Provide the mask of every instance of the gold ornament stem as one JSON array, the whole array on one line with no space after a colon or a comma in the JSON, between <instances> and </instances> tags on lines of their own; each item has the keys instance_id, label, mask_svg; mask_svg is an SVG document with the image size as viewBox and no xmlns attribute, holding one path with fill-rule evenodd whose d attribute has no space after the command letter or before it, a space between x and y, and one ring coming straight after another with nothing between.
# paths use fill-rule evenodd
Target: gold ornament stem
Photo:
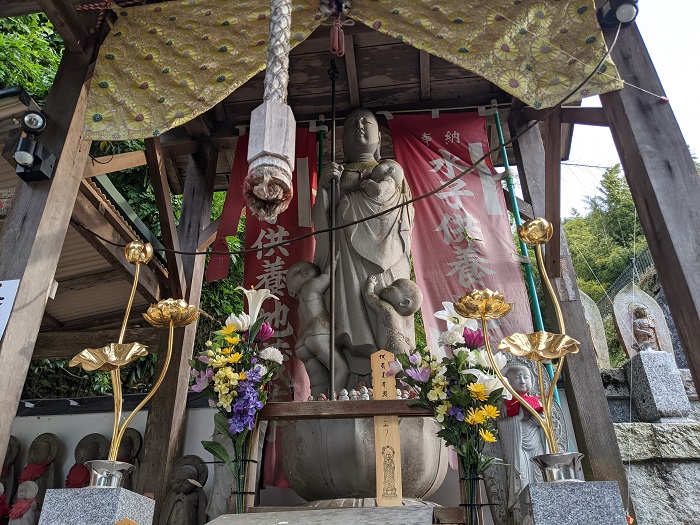
<instances>
[{"instance_id":1,"label":"gold ornament stem","mask_svg":"<svg viewBox=\"0 0 700 525\"><path fill-rule=\"evenodd\" d=\"M562 355L559 359L554 375L551 381L550 394L547 398L546 402L549 410L549 414L551 414L551 411L553 396L552 394L554 389L556 389L556 384L561 374L563 368L564 360L566 356Z\"/></svg>"},{"instance_id":2,"label":"gold ornament stem","mask_svg":"<svg viewBox=\"0 0 700 525\"><path fill-rule=\"evenodd\" d=\"M136 292L137 288L140 270L140 263L136 261L135 266L135 270L133 282L130 296L121 328L118 341L118 344L122 344L127 326L129 318Z\"/></svg>"},{"instance_id":3,"label":"gold ornament stem","mask_svg":"<svg viewBox=\"0 0 700 525\"><path fill-rule=\"evenodd\" d=\"M120 395L121 389L120 370L119 366L115 369L110 371L111 384L113 389L114 407L114 418L112 440L110 447L110 455L111 457L112 446L118 433L119 423L121 416L122 400Z\"/></svg>"},{"instance_id":4,"label":"gold ornament stem","mask_svg":"<svg viewBox=\"0 0 700 525\"><path fill-rule=\"evenodd\" d=\"M481 319L482 327L482 331L484 335L484 340L488 356L494 372L507 390L520 402L521 406L525 409L538 421L544 432L547 443L551 453L556 453L559 449L552 425L542 416L521 396L514 390L507 380L502 374L496 365L495 361L489 340L487 322L486 318L482 316ZM540 372L539 377L542 377Z\"/></svg>"},{"instance_id":5,"label":"gold ornament stem","mask_svg":"<svg viewBox=\"0 0 700 525\"><path fill-rule=\"evenodd\" d=\"M557 319L559 326L559 331L562 335L566 333L564 320L559 302L552 286L544 264L542 250L542 244L537 243L535 247L535 252L538 265L544 283L553 302Z\"/></svg>"},{"instance_id":6,"label":"gold ornament stem","mask_svg":"<svg viewBox=\"0 0 700 525\"><path fill-rule=\"evenodd\" d=\"M153 396L160 387L164 379L168 369L171 358L174 338L174 331L175 325L171 320L169 327L168 347L164 363L158 378L151 390L130 414L121 427L112 445L114 458L112 457L112 453L110 453L110 461L115 461L119 445L128 426L134 417Z\"/></svg>"}]
</instances>

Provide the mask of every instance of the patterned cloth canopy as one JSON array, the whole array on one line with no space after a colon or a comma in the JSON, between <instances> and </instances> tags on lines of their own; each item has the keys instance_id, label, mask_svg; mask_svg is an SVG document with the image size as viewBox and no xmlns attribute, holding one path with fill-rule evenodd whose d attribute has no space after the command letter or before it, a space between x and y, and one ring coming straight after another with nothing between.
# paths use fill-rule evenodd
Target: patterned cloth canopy
<instances>
[{"instance_id":1,"label":"patterned cloth canopy","mask_svg":"<svg viewBox=\"0 0 700 525\"><path fill-rule=\"evenodd\" d=\"M234 2L227 0L182 0L117 9L117 22L101 48L91 86L86 117L86 140L123 140L157 136L207 111L265 67L269 24L269 0ZM485 0L480 2L460 0L424 0L398 1L352 0L351 18L480 75L514 96L536 108L553 106L591 73L606 52L606 46L596 20L593 0ZM293 0L291 43L293 47L306 39L323 21L316 0ZM621 88L622 84L613 63L608 60L572 100Z\"/></svg>"}]
</instances>

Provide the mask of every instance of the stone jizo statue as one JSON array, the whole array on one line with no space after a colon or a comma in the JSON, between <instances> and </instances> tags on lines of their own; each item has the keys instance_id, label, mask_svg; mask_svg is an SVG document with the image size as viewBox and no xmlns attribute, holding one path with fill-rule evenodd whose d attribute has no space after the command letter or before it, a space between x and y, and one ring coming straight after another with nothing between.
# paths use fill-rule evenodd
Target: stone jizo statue
<instances>
[{"instance_id":1,"label":"stone jizo statue","mask_svg":"<svg viewBox=\"0 0 700 525\"><path fill-rule=\"evenodd\" d=\"M633 333L636 348L640 351L647 350L653 350L658 351L660 350L656 327L654 320L646 306L642 304L636 304L631 307L633 319Z\"/></svg>"},{"instance_id":2,"label":"stone jizo statue","mask_svg":"<svg viewBox=\"0 0 700 525\"><path fill-rule=\"evenodd\" d=\"M136 429L129 427L125 431L117 453L117 460L134 465L135 469L124 478L123 487L129 490L133 490L136 485L139 467L140 465L139 456L142 446L143 439L141 433Z\"/></svg>"},{"instance_id":3,"label":"stone jizo statue","mask_svg":"<svg viewBox=\"0 0 700 525\"><path fill-rule=\"evenodd\" d=\"M17 495L17 499L10 509L8 525L37 525L39 520L39 515L37 499L39 488L35 482L31 481L24 481L18 486Z\"/></svg>"},{"instance_id":4,"label":"stone jizo statue","mask_svg":"<svg viewBox=\"0 0 700 525\"><path fill-rule=\"evenodd\" d=\"M507 508L515 511L518 504L518 498L523 489L530 483L536 481L542 481L542 477L538 467L530 461L531 457L547 453L547 448L545 435L540 425L526 409L525 410L515 398L507 402L505 417L498 421L499 440L502 446L503 460L508 466L508 481ZM519 394L536 410L541 411L542 407L538 397L531 395L533 384L533 376L529 368L523 365L513 365L505 374L512 387Z\"/></svg>"},{"instance_id":5,"label":"stone jizo statue","mask_svg":"<svg viewBox=\"0 0 700 525\"><path fill-rule=\"evenodd\" d=\"M88 468L85 464L87 461L107 459L110 444L108 439L102 435L97 433L93 433L86 436L79 441L75 449L75 463L69 471L65 481L65 488L82 488L89 485L90 477L90 472Z\"/></svg>"},{"instance_id":6,"label":"stone jizo statue","mask_svg":"<svg viewBox=\"0 0 700 525\"><path fill-rule=\"evenodd\" d=\"M38 506L41 507L45 496L46 490L50 488L56 488L58 484L56 467L54 463L59 452L60 443L59 439L55 434L49 433L44 433L36 438L29 447L27 459L28 464L23 470L19 478L20 485L25 482L32 481L37 485L37 492L35 496ZM15 499L20 500L19 491Z\"/></svg>"},{"instance_id":7,"label":"stone jizo statue","mask_svg":"<svg viewBox=\"0 0 700 525\"><path fill-rule=\"evenodd\" d=\"M16 466L15 464L21 449L21 445L16 436L10 436L0 477L0 481L4 487L4 495L8 504L13 501L17 486Z\"/></svg>"},{"instance_id":8,"label":"stone jizo statue","mask_svg":"<svg viewBox=\"0 0 700 525\"><path fill-rule=\"evenodd\" d=\"M329 227L331 214L335 214L339 226L350 225L337 231L336 346L347 358L351 374L348 384L337 384L337 388L357 386L358 379L370 375L370 355L382 347L378 339L384 335L378 316L368 307L364 294L367 278L376 276L375 294L379 296L382 290L398 280L410 278L410 249L414 210L409 204L361 223L349 225L355 221L373 216L403 203L412 197L400 166L395 161L380 161L381 136L377 119L369 110L359 109L349 114L345 121L343 131L344 164L329 163L321 173L318 193L313 212L315 230ZM315 265L324 272L330 264L329 241L327 234L316 237ZM338 182L339 193L335 209L331 210L330 194L333 180ZM415 328L407 323L405 335L412 337ZM324 298L328 308L328 292Z\"/></svg>"},{"instance_id":9,"label":"stone jizo statue","mask_svg":"<svg viewBox=\"0 0 700 525\"><path fill-rule=\"evenodd\" d=\"M170 489L165 498L158 525L204 525L207 521L206 517L207 499L203 489L208 473L206 466L198 456L183 456L174 466L170 481Z\"/></svg>"}]
</instances>

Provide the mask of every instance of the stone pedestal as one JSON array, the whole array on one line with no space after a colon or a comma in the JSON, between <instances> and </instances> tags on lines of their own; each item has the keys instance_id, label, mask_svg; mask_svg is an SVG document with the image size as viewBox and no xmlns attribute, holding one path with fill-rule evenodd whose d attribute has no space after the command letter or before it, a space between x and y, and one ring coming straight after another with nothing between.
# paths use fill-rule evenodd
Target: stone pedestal
<instances>
[{"instance_id":1,"label":"stone pedestal","mask_svg":"<svg viewBox=\"0 0 700 525\"><path fill-rule=\"evenodd\" d=\"M625 373L630 390L630 394L639 420L645 422L654 422L664 418L676 418L689 416L690 405L673 355L667 352L653 351L642 351L632 357L624 366Z\"/></svg>"},{"instance_id":2,"label":"stone pedestal","mask_svg":"<svg viewBox=\"0 0 700 525\"><path fill-rule=\"evenodd\" d=\"M521 525L627 525L626 517L617 482L553 482L551 483L532 483L520 494L520 504L524 514Z\"/></svg>"},{"instance_id":3,"label":"stone pedestal","mask_svg":"<svg viewBox=\"0 0 700 525\"><path fill-rule=\"evenodd\" d=\"M298 525L345 525L352 524L375 525L433 525L433 508L428 506L411 506L409 507L373 507L303 510L292 510L273 512L257 512L253 513L222 516L208 523L212 525L277 525L281 524Z\"/></svg>"},{"instance_id":4,"label":"stone pedestal","mask_svg":"<svg viewBox=\"0 0 700 525\"><path fill-rule=\"evenodd\" d=\"M155 501L123 488L93 488L89 487L78 489L51 489L47 491L40 519L39 525L72 525L79 524L102 525L113 525L126 518L134 522L138 525L152 525Z\"/></svg>"}]
</instances>

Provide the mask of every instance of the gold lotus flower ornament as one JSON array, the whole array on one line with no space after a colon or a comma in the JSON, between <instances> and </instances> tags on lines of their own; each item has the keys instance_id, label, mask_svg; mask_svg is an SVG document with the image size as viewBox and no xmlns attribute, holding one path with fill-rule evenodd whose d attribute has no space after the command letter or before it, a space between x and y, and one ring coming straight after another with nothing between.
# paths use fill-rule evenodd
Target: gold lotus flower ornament
<instances>
[{"instance_id":1,"label":"gold lotus flower ornament","mask_svg":"<svg viewBox=\"0 0 700 525\"><path fill-rule=\"evenodd\" d=\"M115 370L130 363L135 360L148 354L147 347L139 343L134 343L124 344L112 343L106 346L99 348L90 348L82 351L71 359L68 366L79 366L88 371L93 371L97 370L106 371L110 371Z\"/></svg>"},{"instance_id":2,"label":"gold lotus flower ornament","mask_svg":"<svg viewBox=\"0 0 700 525\"><path fill-rule=\"evenodd\" d=\"M551 238L553 234L553 225L544 218L538 218L536 219L528 220L519 227L518 228L518 234L521 240L527 244L532 246L547 243Z\"/></svg>"},{"instance_id":3,"label":"gold lotus flower ornament","mask_svg":"<svg viewBox=\"0 0 700 525\"><path fill-rule=\"evenodd\" d=\"M133 241L127 244L125 248L125 256L128 262L135 264L147 264L153 258L153 246L149 243L145 243L138 241Z\"/></svg>"},{"instance_id":4,"label":"gold lotus flower ornament","mask_svg":"<svg viewBox=\"0 0 700 525\"><path fill-rule=\"evenodd\" d=\"M151 305L143 316L150 325L156 328L168 328L171 323L176 327L183 327L195 321L199 316L199 312L196 306L190 305L183 299L174 299L170 298L159 301L156 305Z\"/></svg>"},{"instance_id":5,"label":"gold lotus flower ornament","mask_svg":"<svg viewBox=\"0 0 700 525\"><path fill-rule=\"evenodd\" d=\"M564 334L556 334L543 331L527 334L517 333L503 339L497 348L506 351L514 355L527 359L541 362L547 360L558 359L568 354L579 353L578 341Z\"/></svg>"},{"instance_id":6,"label":"gold lotus flower ornament","mask_svg":"<svg viewBox=\"0 0 700 525\"><path fill-rule=\"evenodd\" d=\"M494 292L488 289L482 290L473 290L468 294L461 297L454 305L455 311L463 317L475 319L493 319L500 318L508 314L512 307L512 303L506 303L504 295L498 292Z\"/></svg>"}]
</instances>

